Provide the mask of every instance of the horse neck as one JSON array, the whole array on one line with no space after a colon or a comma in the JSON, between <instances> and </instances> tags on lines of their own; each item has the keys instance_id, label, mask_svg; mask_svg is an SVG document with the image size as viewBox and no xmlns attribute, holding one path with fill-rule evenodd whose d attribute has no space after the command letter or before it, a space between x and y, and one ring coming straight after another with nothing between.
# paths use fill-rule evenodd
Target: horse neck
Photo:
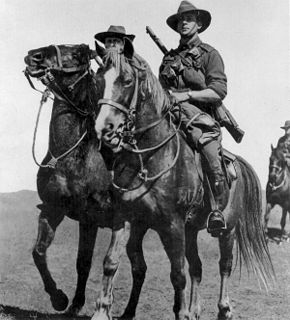
<instances>
[{"instance_id":1,"label":"horse neck","mask_svg":"<svg viewBox=\"0 0 290 320\"><path fill-rule=\"evenodd\" d=\"M72 147L83 135L87 130L89 135L94 135L93 114L94 106L97 106L97 102L99 98L98 92L91 74L89 74L78 83L77 83L72 91L66 94L65 90L66 97L58 96L55 97L50 124L49 145L50 150L52 151L60 152ZM88 113L87 115L79 113L80 111L84 111ZM66 84L66 87L74 81L76 81L72 79L69 84ZM68 102L66 96L69 100Z\"/></svg>"},{"instance_id":2,"label":"horse neck","mask_svg":"<svg viewBox=\"0 0 290 320\"><path fill-rule=\"evenodd\" d=\"M86 129L86 118L80 116L72 110L71 106L66 102L56 99L55 99L54 103L50 122L49 133L49 150L56 156L66 151L72 147L79 140Z\"/></svg>"},{"instance_id":3,"label":"horse neck","mask_svg":"<svg viewBox=\"0 0 290 320\"><path fill-rule=\"evenodd\" d=\"M142 99L140 99L136 112L136 128L145 128L149 126L153 123L162 119L163 117L163 112L165 112L166 107L169 103L168 99L160 85L158 86L159 83L156 83L153 90ZM140 143L143 147L153 145L159 143L163 140L169 135L172 130L166 118L164 118L160 123L152 128L150 128L144 132L141 136Z\"/></svg>"}]
</instances>

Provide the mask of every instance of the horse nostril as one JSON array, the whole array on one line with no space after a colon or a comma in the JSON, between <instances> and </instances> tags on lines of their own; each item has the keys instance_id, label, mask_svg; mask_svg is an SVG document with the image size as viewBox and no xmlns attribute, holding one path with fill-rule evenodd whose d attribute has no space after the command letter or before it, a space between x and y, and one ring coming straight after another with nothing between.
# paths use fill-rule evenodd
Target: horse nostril
<instances>
[{"instance_id":1,"label":"horse nostril","mask_svg":"<svg viewBox=\"0 0 290 320\"><path fill-rule=\"evenodd\" d=\"M104 129L103 127L102 134L108 138L109 137L113 134L114 134L113 128L114 130L114 125L112 123L108 123L108 125L107 123Z\"/></svg>"},{"instance_id":2,"label":"horse nostril","mask_svg":"<svg viewBox=\"0 0 290 320\"><path fill-rule=\"evenodd\" d=\"M114 129L114 125L112 123L108 123L106 126L107 131L112 131Z\"/></svg>"}]
</instances>

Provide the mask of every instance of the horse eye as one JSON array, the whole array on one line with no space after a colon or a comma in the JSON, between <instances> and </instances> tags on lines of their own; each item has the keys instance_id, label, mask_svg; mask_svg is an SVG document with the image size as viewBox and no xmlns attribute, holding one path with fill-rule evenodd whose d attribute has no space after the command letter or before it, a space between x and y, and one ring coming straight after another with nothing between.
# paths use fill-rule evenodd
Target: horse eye
<instances>
[{"instance_id":1,"label":"horse eye","mask_svg":"<svg viewBox=\"0 0 290 320\"><path fill-rule=\"evenodd\" d=\"M128 79L124 79L124 86L127 87L131 86L131 85L133 81L133 79L131 78L126 78Z\"/></svg>"}]
</instances>

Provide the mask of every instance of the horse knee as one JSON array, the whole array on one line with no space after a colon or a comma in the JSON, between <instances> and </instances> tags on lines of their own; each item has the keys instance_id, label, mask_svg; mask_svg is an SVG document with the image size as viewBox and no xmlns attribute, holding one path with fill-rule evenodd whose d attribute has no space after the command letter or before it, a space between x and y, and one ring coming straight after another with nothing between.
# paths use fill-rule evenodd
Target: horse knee
<instances>
[{"instance_id":1,"label":"horse knee","mask_svg":"<svg viewBox=\"0 0 290 320\"><path fill-rule=\"evenodd\" d=\"M119 260L114 258L110 256L106 256L104 260L103 266L104 270L104 275L107 276L113 276L117 270L119 265Z\"/></svg>"},{"instance_id":2,"label":"horse knee","mask_svg":"<svg viewBox=\"0 0 290 320\"><path fill-rule=\"evenodd\" d=\"M183 289L185 288L186 284L186 278L185 273L184 271L172 270L170 276L172 284L174 288Z\"/></svg>"}]
</instances>

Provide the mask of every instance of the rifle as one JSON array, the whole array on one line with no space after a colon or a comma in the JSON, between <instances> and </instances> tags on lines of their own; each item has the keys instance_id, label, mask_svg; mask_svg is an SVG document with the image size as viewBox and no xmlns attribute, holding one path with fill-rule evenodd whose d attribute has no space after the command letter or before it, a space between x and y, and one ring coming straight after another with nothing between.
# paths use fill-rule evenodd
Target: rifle
<instances>
[{"instance_id":1,"label":"rifle","mask_svg":"<svg viewBox=\"0 0 290 320\"><path fill-rule=\"evenodd\" d=\"M221 103L221 104L216 106L214 109L216 119L220 124L222 126L226 128L227 130L237 143L241 142L245 132L241 129L239 127L237 123L227 108ZM165 46L161 41L155 34L149 26L146 26L146 31L150 36L155 43L163 53L163 54L167 54L169 52Z\"/></svg>"},{"instance_id":2,"label":"rifle","mask_svg":"<svg viewBox=\"0 0 290 320\"><path fill-rule=\"evenodd\" d=\"M148 26L146 26L146 31L150 36L152 39L163 53L164 55L168 53L169 52L165 46L161 41L155 34L152 29Z\"/></svg>"},{"instance_id":3,"label":"rifle","mask_svg":"<svg viewBox=\"0 0 290 320\"><path fill-rule=\"evenodd\" d=\"M240 129L237 123L231 114L229 110L225 107L223 103L222 103L214 108L216 119L220 124L221 126L226 128L227 130L237 143L240 143L245 133L242 129Z\"/></svg>"}]
</instances>

